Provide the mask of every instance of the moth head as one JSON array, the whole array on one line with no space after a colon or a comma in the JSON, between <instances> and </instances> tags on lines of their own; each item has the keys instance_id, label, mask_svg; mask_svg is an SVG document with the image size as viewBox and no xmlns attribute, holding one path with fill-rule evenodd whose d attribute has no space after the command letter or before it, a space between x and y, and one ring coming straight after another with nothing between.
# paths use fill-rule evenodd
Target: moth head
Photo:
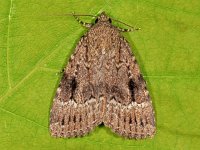
<instances>
[{"instance_id":1,"label":"moth head","mask_svg":"<svg viewBox=\"0 0 200 150\"><path fill-rule=\"evenodd\" d=\"M100 22L110 22L111 23L112 22L110 18L107 16L105 12L102 12L97 18L95 21L95 23Z\"/></svg>"}]
</instances>

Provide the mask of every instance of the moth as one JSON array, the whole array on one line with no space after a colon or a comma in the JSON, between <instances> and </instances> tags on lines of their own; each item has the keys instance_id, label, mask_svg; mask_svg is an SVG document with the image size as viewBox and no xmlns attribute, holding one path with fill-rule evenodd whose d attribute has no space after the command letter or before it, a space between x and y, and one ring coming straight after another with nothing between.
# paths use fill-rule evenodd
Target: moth
<instances>
[{"instance_id":1,"label":"moth","mask_svg":"<svg viewBox=\"0 0 200 150\"><path fill-rule=\"evenodd\" d=\"M75 49L75 51L64 70L63 76L60 83L55 96L50 113L50 132L52 136L57 137L69 138L83 136L87 134L97 126L103 123L105 126L110 128L114 133L127 138L141 139L154 136L156 129L154 112L150 96L146 87L146 83L141 73L135 57L132 53L131 49L126 39L122 36L121 32L126 32L130 30L117 27L113 25L110 17L103 11L96 19L95 24L83 23L78 17L74 15L77 20L83 25L89 29L87 33L83 36L82 36Z\"/></svg>"}]
</instances>

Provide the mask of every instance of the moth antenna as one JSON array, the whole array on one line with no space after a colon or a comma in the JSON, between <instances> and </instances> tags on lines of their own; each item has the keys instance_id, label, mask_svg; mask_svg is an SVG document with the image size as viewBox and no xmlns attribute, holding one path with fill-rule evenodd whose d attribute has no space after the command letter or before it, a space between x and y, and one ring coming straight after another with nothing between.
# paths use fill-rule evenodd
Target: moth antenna
<instances>
[{"instance_id":1,"label":"moth antenna","mask_svg":"<svg viewBox=\"0 0 200 150\"><path fill-rule=\"evenodd\" d=\"M74 12L70 15L73 15L76 20L83 26L87 28L89 28L94 24L83 22L82 19L81 21L79 17L76 16L86 16L97 17L93 15L86 15L78 14L74 14Z\"/></svg>"},{"instance_id":2,"label":"moth antenna","mask_svg":"<svg viewBox=\"0 0 200 150\"><path fill-rule=\"evenodd\" d=\"M118 22L127 26L131 28L130 29L120 28L122 27L117 27L119 31L124 32L130 32L142 29L140 28L136 28L121 21L114 19L111 20Z\"/></svg>"},{"instance_id":3,"label":"moth antenna","mask_svg":"<svg viewBox=\"0 0 200 150\"><path fill-rule=\"evenodd\" d=\"M67 14L59 14L47 15L50 16L85 16L96 17L98 16L91 15L77 14L76 15L73 11L73 13Z\"/></svg>"},{"instance_id":4,"label":"moth antenna","mask_svg":"<svg viewBox=\"0 0 200 150\"><path fill-rule=\"evenodd\" d=\"M81 14L75 14L74 12L70 15L77 16L87 16L94 17L98 17L94 15Z\"/></svg>"},{"instance_id":5,"label":"moth antenna","mask_svg":"<svg viewBox=\"0 0 200 150\"><path fill-rule=\"evenodd\" d=\"M73 11L71 14L61 14L63 15L58 14L52 15L55 16L74 16L75 19L83 26L87 28L89 28L94 24L84 22L81 20L79 20L81 19L77 17L80 16L85 16L96 17L98 16L92 15L79 14L75 14Z\"/></svg>"}]
</instances>

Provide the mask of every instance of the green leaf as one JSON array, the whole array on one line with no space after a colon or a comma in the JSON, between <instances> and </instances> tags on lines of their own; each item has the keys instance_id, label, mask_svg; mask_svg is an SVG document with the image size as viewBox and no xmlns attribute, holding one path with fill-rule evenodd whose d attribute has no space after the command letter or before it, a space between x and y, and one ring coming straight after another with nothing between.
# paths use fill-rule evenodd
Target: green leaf
<instances>
[{"instance_id":1,"label":"green leaf","mask_svg":"<svg viewBox=\"0 0 200 150\"><path fill-rule=\"evenodd\" d=\"M200 123L199 119L200 113L200 105L199 101L200 93L200 43L200 1L194 0L187 2L183 0L176 1L172 0L162 0L114 1L70 0L66 1L62 0L53 1L39 0L1 0L0 5L0 121L0 149L66 149L132 149L160 149L164 150L171 149L200 149ZM86 30L78 24L72 16L63 15L74 11L78 14L89 14L96 15L101 11L106 11L111 17L131 25L142 28L139 32L123 33L123 34L130 44L137 59L143 74L147 82L150 93L156 113L157 129L157 134L153 139L141 140L130 140L124 139L112 133L109 129L102 126L97 127L91 134L82 138L68 139L57 139L50 136L48 127L49 123L49 112L55 92L61 77L59 73L66 64L69 57L72 54L76 44ZM85 21L90 22L94 19L86 17L80 17ZM115 25L123 27L125 26L116 22Z\"/></svg>"}]
</instances>

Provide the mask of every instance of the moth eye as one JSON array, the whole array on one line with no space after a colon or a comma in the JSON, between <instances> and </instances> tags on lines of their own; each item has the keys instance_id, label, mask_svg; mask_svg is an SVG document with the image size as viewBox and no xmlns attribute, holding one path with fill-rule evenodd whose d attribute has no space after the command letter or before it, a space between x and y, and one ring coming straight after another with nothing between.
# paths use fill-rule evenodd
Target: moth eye
<instances>
[{"instance_id":1,"label":"moth eye","mask_svg":"<svg viewBox=\"0 0 200 150\"><path fill-rule=\"evenodd\" d=\"M112 23L112 21L109 17L109 22Z\"/></svg>"},{"instance_id":2,"label":"moth eye","mask_svg":"<svg viewBox=\"0 0 200 150\"><path fill-rule=\"evenodd\" d=\"M95 21L96 24L98 21L98 17Z\"/></svg>"}]
</instances>

